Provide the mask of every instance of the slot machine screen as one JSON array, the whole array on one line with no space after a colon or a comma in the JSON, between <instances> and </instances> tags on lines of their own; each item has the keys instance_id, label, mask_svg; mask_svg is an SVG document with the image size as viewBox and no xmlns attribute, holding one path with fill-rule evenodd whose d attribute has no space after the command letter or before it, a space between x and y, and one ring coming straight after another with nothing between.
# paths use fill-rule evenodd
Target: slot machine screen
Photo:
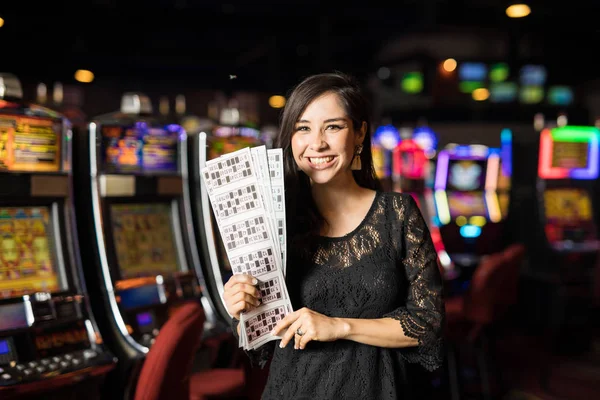
<instances>
[{"instance_id":1,"label":"slot machine screen","mask_svg":"<svg viewBox=\"0 0 600 400\"><path fill-rule=\"evenodd\" d=\"M455 159L449 161L447 186L446 190L453 191L474 191L485 189L486 167L487 160L473 160Z\"/></svg>"},{"instance_id":2,"label":"slot machine screen","mask_svg":"<svg viewBox=\"0 0 600 400\"><path fill-rule=\"evenodd\" d=\"M208 150L207 159L210 160L231 152L239 150L246 147L254 147L263 144L259 140L251 136L232 136L230 137L211 137L208 143Z\"/></svg>"},{"instance_id":3,"label":"slot machine screen","mask_svg":"<svg viewBox=\"0 0 600 400\"><path fill-rule=\"evenodd\" d=\"M170 274L179 271L179 266L171 214L171 206L167 204L158 203L154 204L112 204L111 209L111 221L113 229L113 237L117 260L122 279Z\"/></svg>"},{"instance_id":4,"label":"slot machine screen","mask_svg":"<svg viewBox=\"0 0 600 400\"><path fill-rule=\"evenodd\" d=\"M589 151L588 146L588 142L570 142L557 141L553 142L552 161L552 168L564 168L571 169L575 168L580 169L584 169L588 167L588 155Z\"/></svg>"},{"instance_id":5,"label":"slot machine screen","mask_svg":"<svg viewBox=\"0 0 600 400\"><path fill-rule=\"evenodd\" d=\"M580 242L589 239L595 238L596 234L594 225L591 199L588 193L582 189L567 188L563 189L549 189L544 192L544 203L546 222L545 231L549 241L554 242L569 240L575 242Z\"/></svg>"},{"instance_id":6,"label":"slot machine screen","mask_svg":"<svg viewBox=\"0 0 600 400\"><path fill-rule=\"evenodd\" d=\"M35 172L49 172L61 170L61 152L62 124L60 120L48 118L0 115L0 170Z\"/></svg>"},{"instance_id":7,"label":"slot machine screen","mask_svg":"<svg viewBox=\"0 0 600 400\"><path fill-rule=\"evenodd\" d=\"M471 193L459 192L447 192L448 204L450 215L453 218L460 216L486 216L487 212L483 192L475 192Z\"/></svg>"},{"instance_id":8,"label":"slot machine screen","mask_svg":"<svg viewBox=\"0 0 600 400\"><path fill-rule=\"evenodd\" d=\"M10 298L38 292L55 292L64 290L64 282L59 273L55 256L55 245L52 227L51 213L49 207L0 207L0 298Z\"/></svg>"},{"instance_id":9,"label":"slot machine screen","mask_svg":"<svg viewBox=\"0 0 600 400\"><path fill-rule=\"evenodd\" d=\"M166 127L157 127L151 126L144 122L139 122L132 126L117 126L105 125L101 126L101 153L104 172L139 173L149 172L156 173L174 173L178 171L178 141L181 128L177 125L170 125Z\"/></svg>"},{"instance_id":10,"label":"slot machine screen","mask_svg":"<svg viewBox=\"0 0 600 400\"><path fill-rule=\"evenodd\" d=\"M564 223L568 223L587 222L592 221L593 217L591 200L589 195L585 190L569 188L571 189L549 189L544 192L544 203L546 218L549 222Z\"/></svg>"}]
</instances>

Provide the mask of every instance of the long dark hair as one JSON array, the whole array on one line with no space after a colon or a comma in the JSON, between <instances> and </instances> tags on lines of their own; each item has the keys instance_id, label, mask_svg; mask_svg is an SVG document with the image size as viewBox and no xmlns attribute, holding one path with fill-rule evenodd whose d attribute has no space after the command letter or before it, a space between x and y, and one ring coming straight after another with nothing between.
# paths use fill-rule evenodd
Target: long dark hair
<instances>
[{"instance_id":1,"label":"long dark hair","mask_svg":"<svg viewBox=\"0 0 600 400\"><path fill-rule=\"evenodd\" d=\"M322 217L318 212L312 198L310 181L307 175L297 168L293 155L291 143L297 121L311 102L326 93L335 93L338 97L352 123L353 129L360 129L364 121L368 125L363 143L363 150L360 156L362 165L361 169L352 171L355 181L362 187L377 190L381 189L380 183L376 177L372 159L369 105L357 81L351 76L338 72L314 75L305 79L294 88L288 97L281 119L280 132L276 139L275 146L283 149L285 181L286 213L287 234L289 238L318 231L324 221Z\"/></svg>"}]
</instances>

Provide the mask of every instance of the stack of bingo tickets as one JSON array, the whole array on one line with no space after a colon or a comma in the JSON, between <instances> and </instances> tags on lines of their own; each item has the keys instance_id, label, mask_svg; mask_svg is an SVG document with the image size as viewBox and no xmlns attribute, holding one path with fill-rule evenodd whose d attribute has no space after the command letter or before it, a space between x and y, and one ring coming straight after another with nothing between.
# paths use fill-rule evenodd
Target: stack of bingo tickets
<instances>
[{"instance_id":1,"label":"stack of bingo tickets","mask_svg":"<svg viewBox=\"0 0 600 400\"><path fill-rule=\"evenodd\" d=\"M285 204L283 170L283 155L281 149L267 149L264 145L232 152L206 162L206 167L202 169L202 175L228 259L234 274L246 273L253 276L259 281L257 286L261 293L261 305L255 309L241 314L240 321L240 346L246 350L255 349L270 341L279 339L270 333L275 326L284 316L293 311L285 282L286 235L285 218Z\"/></svg>"}]
</instances>

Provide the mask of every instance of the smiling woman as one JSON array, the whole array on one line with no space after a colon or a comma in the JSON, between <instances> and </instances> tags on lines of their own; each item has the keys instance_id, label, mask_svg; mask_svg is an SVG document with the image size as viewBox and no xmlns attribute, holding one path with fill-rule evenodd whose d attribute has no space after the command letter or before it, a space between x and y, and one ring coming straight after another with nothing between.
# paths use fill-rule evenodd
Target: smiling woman
<instances>
[{"instance_id":1,"label":"smiling woman","mask_svg":"<svg viewBox=\"0 0 600 400\"><path fill-rule=\"evenodd\" d=\"M417 363L429 370L437 369L442 359L441 335L444 316L441 281L435 252L427 226L411 195L378 191L372 164L367 104L355 80L341 74L322 74L307 78L294 89L285 107L277 145L284 151L288 239L288 262L286 282L294 310L276 325L272 334L281 337L278 348L271 342L248 354L258 365L273 357L263 399L398 399L413 398L406 363ZM237 274L225 286L224 297L230 314L237 318L242 310L248 311L260 304L253 276Z\"/></svg>"}]
</instances>

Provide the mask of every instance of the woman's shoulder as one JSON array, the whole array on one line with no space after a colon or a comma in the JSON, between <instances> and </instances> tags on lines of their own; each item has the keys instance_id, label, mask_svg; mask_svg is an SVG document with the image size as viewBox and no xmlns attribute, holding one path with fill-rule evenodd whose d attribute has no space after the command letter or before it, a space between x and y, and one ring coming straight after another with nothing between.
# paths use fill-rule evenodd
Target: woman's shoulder
<instances>
[{"instance_id":1,"label":"woman's shoulder","mask_svg":"<svg viewBox=\"0 0 600 400\"><path fill-rule=\"evenodd\" d=\"M400 211L404 212L407 207L411 207L415 202L415 201L411 194L406 193L402 193L391 191L386 191L384 192L380 192L379 195L390 208L397 212Z\"/></svg>"}]
</instances>

